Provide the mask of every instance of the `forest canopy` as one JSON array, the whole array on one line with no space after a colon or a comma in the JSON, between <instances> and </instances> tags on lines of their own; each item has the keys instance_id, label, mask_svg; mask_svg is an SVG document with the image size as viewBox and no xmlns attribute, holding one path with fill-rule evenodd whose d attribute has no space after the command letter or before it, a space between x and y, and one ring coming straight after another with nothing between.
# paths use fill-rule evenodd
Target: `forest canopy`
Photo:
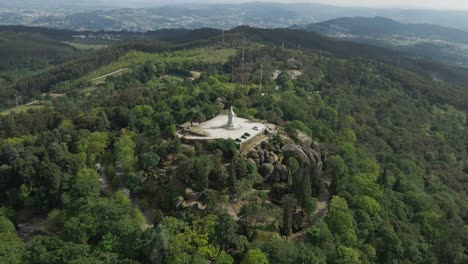
<instances>
[{"instance_id":1,"label":"forest canopy","mask_svg":"<svg viewBox=\"0 0 468 264\"><path fill-rule=\"evenodd\" d=\"M468 176L468 88L461 84L466 70L406 59L398 66L393 55L372 50L366 55L356 43L349 47L354 53L343 56L345 43L329 43L313 34L303 35L298 31L240 28L228 33L223 44L217 35L207 40L189 38L185 44L147 41L124 43L84 55L41 74L21 81L9 88L26 96L57 89L63 95L46 98L48 103L41 108L0 115L0 263L467 263L468 205L466 180ZM178 125L206 121L225 111L231 105L238 116L270 123L279 127L279 131L260 144L245 151L232 140L190 142L177 135ZM96 81L92 77L108 74L122 66L128 69ZM432 78L434 72L454 77L452 81Z\"/></svg>"}]
</instances>

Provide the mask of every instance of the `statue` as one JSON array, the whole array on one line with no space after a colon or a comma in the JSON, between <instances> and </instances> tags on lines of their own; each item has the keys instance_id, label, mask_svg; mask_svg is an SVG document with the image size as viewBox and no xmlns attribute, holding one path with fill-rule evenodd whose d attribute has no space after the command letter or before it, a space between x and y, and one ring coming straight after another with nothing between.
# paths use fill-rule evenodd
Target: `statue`
<instances>
[{"instance_id":1,"label":"statue","mask_svg":"<svg viewBox=\"0 0 468 264\"><path fill-rule=\"evenodd\" d=\"M235 127L234 120L234 116L236 115L233 110L233 108L231 105L230 110L228 113L228 121L226 125L224 126L228 129L234 129Z\"/></svg>"}]
</instances>

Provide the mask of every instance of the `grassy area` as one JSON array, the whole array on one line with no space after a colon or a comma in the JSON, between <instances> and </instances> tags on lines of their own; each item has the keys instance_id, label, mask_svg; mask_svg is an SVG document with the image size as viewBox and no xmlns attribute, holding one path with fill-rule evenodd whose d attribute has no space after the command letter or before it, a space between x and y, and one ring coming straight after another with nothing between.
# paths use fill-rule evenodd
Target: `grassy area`
<instances>
[{"instance_id":1,"label":"grassy area","mask_svg":"<svg viewBox=\"0 0 468 264\"><path fill-rule=\"evenodd\" d=\"M174 62L178 61L183 63L193 61L202 61L210 63L225 63L231 56L235 55L236 51L235 49L218 49L211 47L206 48L202 48L190 50L177 51L168 53L149 53L134 51L129 52L123 56L117 61L98 70L84 77L85 80L90 80L116 71L125 68L131 68L138 65L141 65L148 61L153 63L162 62Z\"/></svg>"},{"instance_id":2,"label":"grassy area","mask_svg":"<svg viewBox=\"0 0 468 264\"><path fill-rule=\"evenodd\" d=\"M36 104L32 104L34 105L23 105L17 106L7 110L3 111L0 112L0 116L4 116L8 115L13 112L17 113L24 112L30 109L39 109L44 108L48 105L46 104L40 104L42 105Z\"/></svg>"},{"instance_id":3,"label":"grassy area","mask_svg":"<svg viewBox=\"0 0 468 264\"><path fill-rule=\"evenodd\" d=\"M95 50L100 49L105 47L105 45L87 44L72 42L63 42L71 46L81 50Z\"/></svg>"}]
</instances>

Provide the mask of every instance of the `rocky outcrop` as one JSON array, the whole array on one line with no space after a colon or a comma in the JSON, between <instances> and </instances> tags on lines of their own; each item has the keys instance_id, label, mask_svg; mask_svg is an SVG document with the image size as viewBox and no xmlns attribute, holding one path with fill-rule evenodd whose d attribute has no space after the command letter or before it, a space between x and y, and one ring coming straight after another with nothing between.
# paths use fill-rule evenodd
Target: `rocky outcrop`
<instances>
[{"instance_id":1,"label":"rocky outcrop","mask_svg":"<svg viewBox=\"0 0 468 264\"><path fill-rule=\"evenodd\" d=\"M271 163L265 163L261 165L259 169L259 173L266 179L270 177L273 173L275 170L275 168L273 164Z\"/></svg>"},{"instance_id":2,"label":"rocky outcrop","mask_svg":"<svg viewBox=\"0 0 468 264\"><path fill-rule=\"evenodd\" d=\"M266 182L275 183L281 182L285 183L289 182L292 176L290 171L285 162L289 157L293 157L298 160L302 169L309 173L313 182L318 180L321 173L323 164L321 156L320 145L308 136L304 135L298 145L292 143L283 145L283 146L271 144L271 142L262 142L261 145L254 148L247 154L247 158L256 164L259 172L263 177Z\"/></svg>"},{"instance_id":3,"label":"rocky outcrop","mask_svg":"<svg viewBox=\"0 0 468 264\"><path fill-rule=\"evenodd\" d=\"M287 181L291 175L290 174L289 170L285 165L281 164L277 164L276 166L275 164L275 171L278 172L281 181Z\"/></svg>"},{"instance_id":4,"label":"rocky outcrop","mask_svg":"<svg viewBox=\"0 0 468 264\"><path fill-rule=\"evenodd\" d=\"M322 169L323 164L319 150L313 149L311 147L307 147L296 145L290 144L286 144L281 149L284 156L284 161L291 157L297 159L300 164L301 168L303 168L309 171L310 175L314 178L318 177Z\"/></svg>"},{"instance_id":5,"label":"rocky outcrop","mask_svg":"<svg viewBox=\"0 0 468 264\"><path fill-rule=\"evenodd\" d=\"M252 150L247 154L247 158L251 160L256 163L259 172L263 177L266 182L287 182L290 177L290 173L288 169L285 165L281 164L281 147L278 145L273 145L268 142L264 141L258 146Z\"/></svg>"}]
</instances>

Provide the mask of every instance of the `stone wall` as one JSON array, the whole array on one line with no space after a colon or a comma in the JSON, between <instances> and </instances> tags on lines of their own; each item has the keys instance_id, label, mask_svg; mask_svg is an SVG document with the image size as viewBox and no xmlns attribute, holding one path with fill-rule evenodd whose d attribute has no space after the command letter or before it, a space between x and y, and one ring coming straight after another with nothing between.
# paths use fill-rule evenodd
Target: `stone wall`
<instances>
[{"instance_id":1,"label":"stone wall","mask_svg":"<svg viewBox=\"0 0 468 264\"><path fill-rule=\"evenodd\" d=\"M267 134L266 136L265 133L262 132L253 137L248 139L240 144L240 151L243 153L250 151L253 148L266 138L267 138Z\"/></svg>"}]
</instances>

